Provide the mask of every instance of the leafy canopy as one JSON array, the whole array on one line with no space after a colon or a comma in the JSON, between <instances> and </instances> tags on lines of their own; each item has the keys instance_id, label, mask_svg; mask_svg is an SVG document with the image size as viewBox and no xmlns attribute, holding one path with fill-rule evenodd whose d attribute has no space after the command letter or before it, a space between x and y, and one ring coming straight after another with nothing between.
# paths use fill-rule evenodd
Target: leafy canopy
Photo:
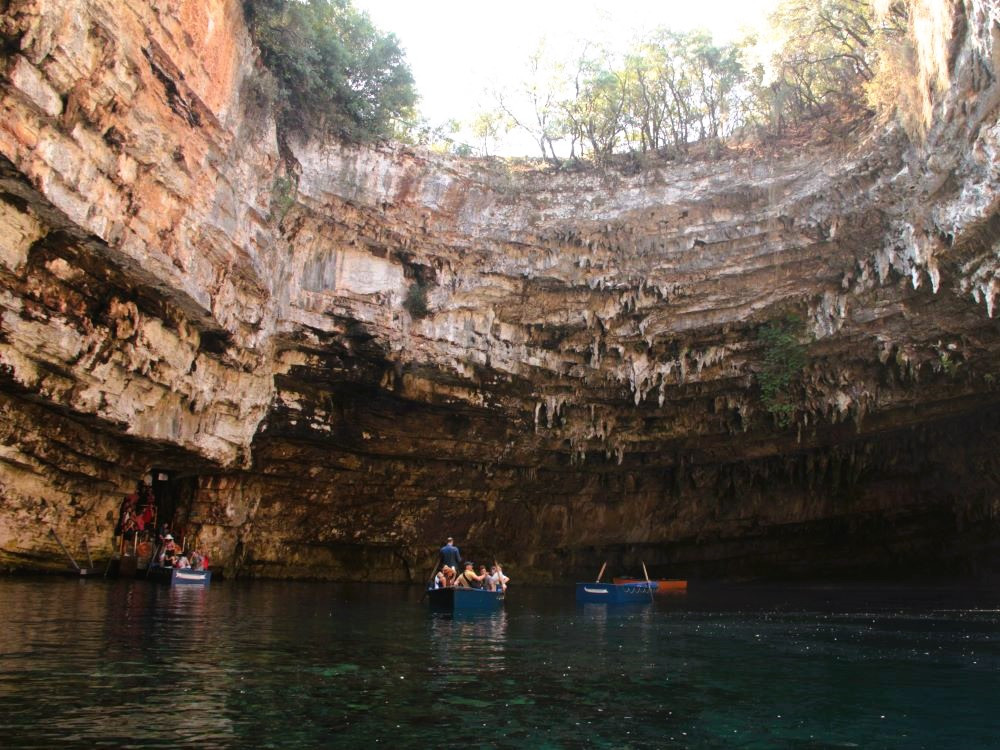
<instances>
[{"instance_id":1,"label":"leafy canopy","mask_svg":"<svg viewBox=\"0 0 1000 750\"><path fill-rule=\"evenodd\" d=\"M641 153L664 150L684 152L692 142L779 136L799 125L818 126L831 133L847 133L876 110L893 111L906 63L899 49L905 47L912 0L881 0L887 9L876 13L875 0L780 0L771 18L771 27L765 39L748 37L736 43L716 44L707 33L653 29L619 53L587 42L575 60L552 59L541 46L529 59L526 74L519 86L495 93L499 109L511 125L532 134L544 158L558 164L557 151L603 163L616 153Z\"/></svg>"},{"instance_id":2,"label":"leafy canopy","mask_svg":"<svg viewBox=\"0 0 1000 750\"><path fill-rule=\"evenodd\" d=\"M373 25L367 14L352 7L350 0L244 0L245 17L264 64L277 81L276 106L280 125L291 130L311 134L329 134L357 139L385 137L391 134L394 120L411 115L417 99L413 78L396 37L392 33L384 34Z\"/></svg>"}]
</instances>

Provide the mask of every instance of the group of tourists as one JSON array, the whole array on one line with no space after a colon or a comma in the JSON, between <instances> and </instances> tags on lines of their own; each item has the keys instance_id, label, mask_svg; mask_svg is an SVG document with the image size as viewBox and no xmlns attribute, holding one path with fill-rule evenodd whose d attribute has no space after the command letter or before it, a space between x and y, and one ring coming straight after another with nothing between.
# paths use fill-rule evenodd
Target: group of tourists
<instances>
[{"instance_id":1,"label":"group of tourists","mask_svg":"<svg viewBox=\"0 0 1000 750\"><path fill-rule=\"evenodd\" d=\"M128 544L133 544L151 537L156 526L157 514L157 508L155 498L151 487L144 481L140 479L137 483L135 492L125 495L120 505L119 516L115 531L121 538L122 552Z\"/></svg>"},{"instance_id":2,"label":"group of tourists","mask_svg":"<svg viewBox=\"0 0 1000 750\"><path fill-rule=\"evenodd\" d=\"M199 570L209 570L209 559L198 550L184 550L176 542L171 534L168 532L163 535L160 545L160 553L157 558L157 563L160 567Z\"/></svg>"},{"instance_id":3,"label":"group of tourists","mask_svg":"<svg viewBox=\"0 0 1000 750\"><path fill-rule=\"evenodd\" d=\"M169 523L164 522L157 525L158 506L151 486L144 478L137 482L135 491L126 495L121 502L115 533L120 537L119 554L146 558L148 555L152 565L164 568L179 568L201 570L209 570L209 559L197 549L184 549L184 535L180 531L181 545L176 542Z\"/></svg>"},{"instance_id":4,"label":"group of tourists","mask_svg":"<svg viewBox=\"0 0 1000 750\"><path fill-rule=\"evenodd\" d=\"M431 588L435 589L453 587L473 588L505 592L510 578L504 574L500 564L494 563L489 569L484 565L480 565L477 574L475 564L471 561L462 561L460 551L454 544L453 538L449 537L440 551L439 568L432 581Z\"/></svg>"}]
</instances>

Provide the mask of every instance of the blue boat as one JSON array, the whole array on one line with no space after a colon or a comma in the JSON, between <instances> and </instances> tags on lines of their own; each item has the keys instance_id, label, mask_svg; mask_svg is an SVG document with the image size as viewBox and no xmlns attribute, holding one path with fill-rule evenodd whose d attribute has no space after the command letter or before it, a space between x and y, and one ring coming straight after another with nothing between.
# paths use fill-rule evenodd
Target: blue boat
<instances>
[{"instance_id":1,"label":"blue boat","mask_svg":"<svg viewBox=\"0 0 1000 750\"><path fill-rule=\"evenodd\" d=\"M190 568L174 568L154 566L149 569L146 577L151 580L172 585L199 585L204 586L210 584L212 575L212 570L198 570Z\"/></svg>"},{"instance_id":2,"label":"blue boat","mask_svg":"<svg viewBox=\"0 0 1000 750\"><path fill-rule=\"evenodd\" d=\"M652 600L651 593L655 593L657 585L655 582L641 582L618 584L610 583L599 583L589 582L576 584L576 601L583 603L606 603L610 604L643 603L649 604Z\"/></svg>"},{"instance_id":3,"label":"blue boat","mask_svg":"<svg viewBox=\"0 0 1000 750\"><path fill-rule=\"evenodd\" d=\"M174 568L171 578L171 586L184 585L200 585L204 586L210 584L212 575L211 570L197 570L189 568Z\"/></svg>"},{"instance_id":4,"label":"blue boat","mask_svg":"<svg viewBox=\"0 0 1000 750\"><path fill-rule=\"evenodd\" d=\"M504 599L504 593L500 591L491 591L484 589L457 587L447 587L436 589L428 589L427 594L431 609L438 611L459 612L477 612L492 611L500 608Z\"/></svg>"}]
</instances>

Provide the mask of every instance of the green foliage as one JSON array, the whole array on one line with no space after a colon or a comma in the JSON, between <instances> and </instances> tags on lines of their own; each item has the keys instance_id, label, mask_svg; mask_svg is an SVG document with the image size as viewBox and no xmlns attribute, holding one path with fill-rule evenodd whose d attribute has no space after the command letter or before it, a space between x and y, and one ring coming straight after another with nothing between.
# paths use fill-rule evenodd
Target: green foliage
<instances>
[{"instance_id":1,"label":"green foliage","mask_svg":"<svg viewBox=\"0 0 1000 750\"><path fill-rule=\"evenodd\" d=\"M628 70L615 70L611 57L604 52L599 54L582 56L578 61L574 82L574 96L561 104L564 124L572 141L571 152L575 154L575 150L578 145L598 163L606 161L616 150L625 133L625 113L628 102Z\"/></svg>"},{"instance_id":2,"label":"green foliage","mask_svg":"<svg viewBox=\"0 0 1000 750\"><path fill-rule=\"evenodd\" d=\"M783 320L766 324L758 331L758 340L763 346L763 364L757 375L765 408L770 412L780 427L788 427L796 410L796 402L791 391L794 382L806 364L806 347L800 342L802 323L798 316L789 316Z\"/></svg>"},{"instance_id":3,"label":"green foliage","mask_svg":"<svg viewBox=\"0 0 1000 750\"><path fill-rule=\"evenodd\" d=\"M419 319L425 317L429 311L427 296L427 285L419 280L413 282L408 289L407 295L403 303L403 307L409 312L414 319Z\"/></svg>"},{"instance_id":4,"label":"green foliage","mask_svg":"<svg viewBox=\"0 0 1000 750\"><path fill-rule=\"evenodd\" d=\"M295 202L297 189L297 181L291 177L285 176L277 176L272 184L271 203L270 209L272 219L279 223L283 220L286 215Z\"/></svg>"},{"instance_id":5,"label":"green foliage","mask_svg":"<svg viewBox=\"0 0 1000 750\"><path fill-rule=\"evenodd\" d=\"M559 164L558 151L604 163L613 153L640 153L663 150L685 151L691 143L743 135L783 135L792 125L820 123L829 130L840 122L848 124L872 114L869 104L875 90L884 98L899 90L899 65L891 81L884 61L906 27L907 5L897 0L886 14L876 15L872 0L780 0L771 20L771 35L764 39L747 38L735 44L716 44L707 33L655 29L619 54L588 43L574 61L552 59L541 47L529 57L525 76L519 87L496 93L499 108L515 126L531 134L546 159Z\"/></svg>"},{"instance_id":6,"label":"green foliage","mask_svg":"<svg viewBox=\"0 0 1000 750\"><path fill-rule=\"evenodd\" d=\"M424 147L437 153L469 156L473 155L473 148L459 139L461 124L458 120L452 119L438 125L433 125L427 118L421 117L415 121L397 121L393 138L401 142Z\"/></svg>"},{"instance_id":7,"label":"green foliage","mask_svg":"<svg viewBox=\"0 0 1000 750\"><path fill-rule=\"evenodd\" d=\"M863 86L874 77L878 56L875 14L870 0L781 0L771 20L772 27L778 34L778 51L771 61L774 79L767 93L779 119L776 125L805 116L821 115L857 106L864 99Z\"/></svg>"},{"instance_id":8,"label":"green foliage","mask_svg":"<svg viewBox=\"0 0 1000 750\"><path fill-rule=\"evenodd\" d=\"M511 130L513 124L507 116L499 109L491 109L480 112L471 123L471 132L478 142L480 152L485 156L489 156L494 149L497 142Z\"/></svg>"},{"instance_id":9,"label":"green foliage","mask_svg":"<svg viewBox=\"0 0 1000 750\"><path fill-rule=\"evenodd\" d=\"M961 362L952 358L949 352L940 352L939 357L940 368L948 376L953 377L956 375L961 366Z\"/></svg>"},{"instance_id":10,"label":"green foliage","mask_svg":"<svg viewBox=\"0 0 1000 750\"><path fill-rule=\"evenodd\" d=\"M567 132L565 122L565 89L567 82L564 65L549 56L543 44L528 57L526 75L519 88L515 92L496 91L498 109L514 126L522 129L531 135L539 145L543 158L556 163L560 161L555 150L555 143L563 139Z\"/></svg>"},{"instance_id":11,"label":"green foliage","mask_svg":"<svg viewBox=\"0 0 1000 750\"><path fill-rule=\"evenodd\" d=\"M373 26L367 14L354 9L348 0L244 0L244 10L249 28L260 51L262 62L273 75L277 85L278 122L285 128L310 134L330 134L358 139L384 137L391 133L393 120L410 114L416 101L413 79L395 35L382 33Z\"/></svg>"}]
</instances>

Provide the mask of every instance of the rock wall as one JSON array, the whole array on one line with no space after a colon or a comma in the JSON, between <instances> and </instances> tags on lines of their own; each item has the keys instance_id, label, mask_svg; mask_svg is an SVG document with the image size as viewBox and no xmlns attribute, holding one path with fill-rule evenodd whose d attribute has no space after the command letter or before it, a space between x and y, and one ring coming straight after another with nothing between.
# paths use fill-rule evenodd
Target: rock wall
<instances>
[{"instance_id":1,"label":"rock wall","mask_svg":"<svg viewBox=\"0 0 1000 750\"><path fill-rule=\"evenodd\" d=\"M237 2L11 1L0 19L4 51L0 105L0 566L37 567L60 564L49 526L74 545L83 539L107 556L119 498L150 468L197 484L177 517L229 574L380 580L420 579L443 535L454 534L477 559L499 557L525 578L580 575L610 558L621 570L646 560L653 573L710 576L897 575L912 571L987 572L997 563L998 466L992 453L1000 410L998 296L998 21L992 3L967 0L945 38L950 86L936 95L933 125L918 144L890 126L873 126L848 142L705 152L683 162L654 161L638 172L520 169L494 162L444 158L396 146L282 141L256 92L256 62ZM786 425L761 402L762 327L795 318L809 363L786 395L793 407Z\"/></svg>"}]
</instances>

